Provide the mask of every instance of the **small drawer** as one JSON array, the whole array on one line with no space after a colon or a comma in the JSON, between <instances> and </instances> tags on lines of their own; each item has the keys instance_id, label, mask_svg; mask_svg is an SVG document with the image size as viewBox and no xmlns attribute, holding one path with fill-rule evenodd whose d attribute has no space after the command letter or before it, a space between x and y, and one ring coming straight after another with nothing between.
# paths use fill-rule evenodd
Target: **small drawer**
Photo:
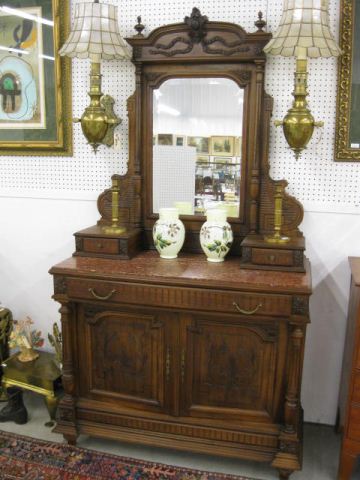
<instances>
[{"instance_id":1,"label":"small drawer","mask_svg":"<svg viewBox=\"0 0 360 480\"><path fill-rule=\"evenodd\" d=\"M262 265L287 266L294 266L293 251L291 250L264 249L257 248L253 248L252 253L252 263Z\"/></svg>"},{"instance_id":2,"label":"small drawer","mask_svg":"<svg viewBox=\"0 0 360 480\"><path fill-rule=\"evenodd\" d=\"M348 431L348 437L353 440L358 441L360 441L360 406L351 405L350 408L349 416Z\"/></svg>"},{"instance_id":3,"label":"small drawer","mask_svg":"<svg viewBox=\"0 0 360 480\"><path fill-rule=\"evenodd\" d=\"M146 306L165 307L203 311L231 313L237 315L265 315L286 317L291 315L292 301L291 295L253 293L193 288L179 287L158 285L138 284L97 280L88 280L69 278L67 282L67 292L70 298L110 302L118 302Z\"/></svg>"},{"instance_id":4,"label":"small drawer","mask_svg":"<svg viewBox=\"0 0 360 480\"><path fill-rule=\"evenodd\" d=\"M88 238L84 237L83 240L83 251L86 252L91 253L114 254L119 254L119 243L118 239L94 238Z\"/></svg>"}]
</instances>

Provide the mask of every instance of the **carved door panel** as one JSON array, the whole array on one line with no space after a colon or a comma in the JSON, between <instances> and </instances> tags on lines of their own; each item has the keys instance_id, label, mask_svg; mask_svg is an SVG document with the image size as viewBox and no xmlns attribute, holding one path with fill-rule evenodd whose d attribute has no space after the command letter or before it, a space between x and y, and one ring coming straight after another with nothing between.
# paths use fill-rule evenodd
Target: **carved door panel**
<instances>
[{"instance_id":1,"label":"carved door panel","mask_svg":"<svg viewBox=\"0 0 360 480\"><path fill-rule=\"evenodd\" d=\"M137 408L159 412L166 411L168 407L166 388L170 381L168 351L166 347L169 315L157 315L151 312L141 313L119 309L105 310L99 307L87 306L79 306L78 337L79 341L80 397L112 403L118 407Z\"/></svg>"},{"instance_id":2,"label":"carved door panel","mask_svg":"<svg viewBox=\"0 0 360 480\"><path fill-rule=\"evenodd\" d=\"M196 316L182 320L183 349L181 353L181 380L182 414L235 421L277 422L281 409L280 401L284 385L284 379L280 372L284 370L287 339L287 331L286 322L280 320L272 321L260 320L252 317L252 321L241 321L239 317L228 317L224 320Z\"/></svg>"}]
</instances>

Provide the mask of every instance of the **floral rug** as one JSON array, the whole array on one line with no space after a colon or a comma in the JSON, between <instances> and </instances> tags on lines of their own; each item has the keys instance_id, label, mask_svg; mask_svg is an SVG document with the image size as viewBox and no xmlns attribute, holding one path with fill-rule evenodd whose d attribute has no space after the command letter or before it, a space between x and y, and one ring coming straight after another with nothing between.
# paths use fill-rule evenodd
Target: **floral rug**
<instances>
[{"instance_id":1,"label":"floral rug","mask_svg":"<svg viewBox=\"0 0 360 480\"><path fill-rule=\"evenodd\" d=\"M163 464L157 464L103 453L71 446L66 444L54 443L16 435L0 431L0 480L7 480L252 480L245 477L226 475L187 469Z\"/></svg>"}]
</instances>

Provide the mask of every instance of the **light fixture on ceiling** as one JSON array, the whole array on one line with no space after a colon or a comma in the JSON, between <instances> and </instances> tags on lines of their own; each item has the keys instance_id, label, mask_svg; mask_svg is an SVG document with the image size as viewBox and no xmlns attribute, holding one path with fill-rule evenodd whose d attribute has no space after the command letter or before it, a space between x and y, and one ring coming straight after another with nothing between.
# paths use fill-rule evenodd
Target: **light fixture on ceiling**
<instances>
[{"instance_id":1,"label":"light fixture on ceiling","mask_svg":"<svg viewBox=\"0 0 360 480\"><path fill-rule=\"evenodd\" d=\"M282 125L285 137L290 147L298 158L302 151L306 147L312 136L315 127L323 126L323 122L316 122L307 106L307 58L311 58L339 56L341 52L330 30L329 23L328 0L284 0L283 14L279 26L272 39L263 49L266 53L288 57L292 56L296 58L295 84L293 93L294 99L293 104L282 121L275 121L276 126Z\"/></svg>"},{"instance_id":2,"label":"light fixture on ceiling","mask_svg":"<svg viewBox=\"0 0 360 480\"><path fill-rule=\"evenodd\" d=\"M126 45L120 34L117 19L117 7L109 4L101 4L96 0L92 3L80 3L76 5L74 23L71 33L59 53L72 58L87 59L91 60L90 87L89 95L91 100L80 119L73 119L80 122L85 136L95 152L100 144L111 146L114 142L114 129L121 121L115 114L113 110L114 101L112 97L101 92L101 71L100 64L101 60L113 60L130 59L130 54Z\"/></svg>"}]
</instances>

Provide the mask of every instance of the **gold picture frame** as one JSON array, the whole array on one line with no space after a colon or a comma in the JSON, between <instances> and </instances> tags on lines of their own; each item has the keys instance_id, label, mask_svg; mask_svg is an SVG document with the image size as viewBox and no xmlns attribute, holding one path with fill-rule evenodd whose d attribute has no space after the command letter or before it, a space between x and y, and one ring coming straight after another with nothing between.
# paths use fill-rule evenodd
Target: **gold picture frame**
<instances>
[{"instance_id":1,"label":"gold picture frame","mask_svg":"<svg viewBox=\"0 0 360 480\"><path fill-rule=\"evenodd\" d=\"M209 137L193 136L188 136L187 139L187 145L195 147L196 149L197 154L209 154Z\"/></svg>"},{"instance_id":2,"label":"gold picture frame","mask_svg":"<svg viewBox=\"0 0 360 480\"><path fill-rule=\"evenodd\" d=\"M234 138L236 137L230 136L211 136L211 155L218 156L228 156L232 157L234 154Z\"/></svg>"},{"instance_id":3,"label":"gold picture frame","mask_svg":"<svg viewBox=\"0 0 360 480\"><path fill-rule=\"evenodd\" d=\"M9 48L0 51L0 155L21 155L72 156L72 115L71 92L71 63L69 59L60 57L58 51L68 36L70 15L69 3L58 0L18 0L15 7L10 0L4 4L9 4L0 17L1 29L3 33L3 41Z\"/></svg>"},{"instance_id":4,"label":"gold picture frame","mask_svg":"<svg viewBox=\"0 0 360 480\"><path fill-rule=\"evenodd\" d=\"M164 146L173 146L173 134L158 134L157 137L157 145Z\"/></svg>"},{"instance_id":5,"label":"gold picture frame","mask_svg":"<svg viewBox=\"0 0 360 480\"><path fill-rule=\"evenodd\" d=\"M335 161L360 161L360 84L353 83L353 73L355 69L360 70L360 9L356 11L355 4L356 0L341 0L340 13L340 47L344 53L339 57L338 72L337 105L335 135ZM353 141L354 131L356 136L357 142ZM355 42L359 46L355 49Z\"/></svg>"}]
</instances>

